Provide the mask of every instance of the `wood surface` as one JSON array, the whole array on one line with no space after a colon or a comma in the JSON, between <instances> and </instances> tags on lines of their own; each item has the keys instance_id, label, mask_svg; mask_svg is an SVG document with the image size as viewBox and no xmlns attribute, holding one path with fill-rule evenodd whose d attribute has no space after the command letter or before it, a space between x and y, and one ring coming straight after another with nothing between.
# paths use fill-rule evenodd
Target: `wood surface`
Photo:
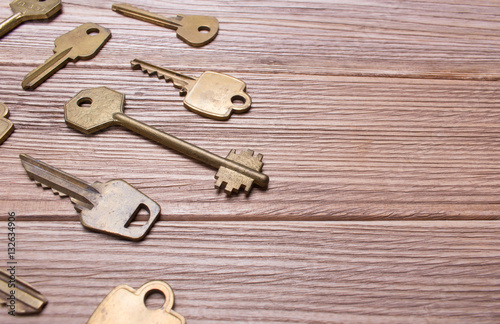
<instances>
[{"instance_id":1,"label":"wood surface","mask_svg":"<svg viewBox=\"0 0 500 324\"><path fill-rule=\"evenodd\" d=\"M5 224L9 212L17 212L19 273L45 293L50 303L40 316L15 320L21 323L84 323L105 295L119 283L137 288L149 279L164 279L172 285L177 296L175 309L193 323L463 322L499 322L500 276L498 241L500 211L500 122L498 81L500 77L500 3L496 1L387 1L321 0L299 1L134 1L134 5L163 15L196 14L216 16L220 22L219 36L207 46L194 49L175 37L176 32L113 13L110 1L63 0L63 13L47 21L26 22L0 40L0 101L8 105L16 130L0 148L0 220ZM225 157L229 150L249 148L264 155L264 171L271 178L268 190L254 188L249 196L241 194L229 198L213 188L216 171L117 126L87 137L65 125L63 105L80 90L104 85L126 94L126 114ZM84 230L71 203L37 187L24 172L17 155L27 153L89 182L122 178L162 205L162 217L145 241L135 244ZM201 117L184 108L177 89L161 80L131 69L130 60L137 58L194 76L211 69L243 79L254 102L250 111L223 122ZM93 60L70 63L34 91L23 91L20 84L24 76L51 56L55 38L89 20L111 29L114 36ZM9 1L1 0L0 17L10 16ZM0 323L13 321L8 315L0 313ZM6 231L0 238L0 245L7 245Z\"/></svg>"}]
</instances>

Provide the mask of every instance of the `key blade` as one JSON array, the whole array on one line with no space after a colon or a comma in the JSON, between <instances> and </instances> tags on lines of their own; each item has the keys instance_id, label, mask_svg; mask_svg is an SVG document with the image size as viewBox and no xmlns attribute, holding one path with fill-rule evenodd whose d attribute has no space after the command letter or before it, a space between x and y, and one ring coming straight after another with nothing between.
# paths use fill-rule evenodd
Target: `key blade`
<instances>
[{"instance_id":1,"label":"key blade","mask_svg":"<svg viewBox=\"0 0 500 324\"><path fill-rule=\"evenodd\" d=\"M172 81L175 87L181 89L180 94L184 95L191 90L194 86L198 78L184 75L180 73L151 64L141 60L135 59L130 62L133 69L140 69L151 76L155 74L157 75L158 79L163 79L167 82Z\"/></svg>"},{"instance_id":2,"label":"key blade","mask_svg":"<svg viewBox=\"0 0 500 324\"><path fill-rule=\"evenodd\" d=\"M100 193L88 183L85 182L69 174L55 168L26 154L20 154L20 158L23 166L31 179L54 190L74 198L72 201L79 202L80 207L88 209L92 209L100 198Z\"/></svg>"},{"instance_id":3,"label":"key blade","mask_svg":"<svg viewBox=\"0 0 500 324\"><path fill-rule=\"evenodd\" d=\"M21 14L22 21L43 19L47 19L59 12L62 8L61 0L42 0L44 1L36 0L16 0L10 3L10 7L15 14Z\"/></svg>"},{"instance_id":4,"label":"key blade","mask_svg":"<svg viewBox=\"0 0 500 324\"><path fill-rule=\"evenodd\" d=\"M161 15L155 14L148 11L133 6L129 4L123 3L122 3L112 5L112 10L116 12L125 16L140 20L154 24L159 26L168 28L173 29L178 29L181 25L178 21L167 18Z\"/></svg>"},{"instance_id":5,"label":"key blade","mask_svg":"<svg viewBox=\"0 0 500 324\"><path fill-rule=\"evenodd\" d=\"M9 309L10 301L11 291L15 291L14 295L15 297L15 314L23 315L39 313L47 303L47 299L38 291L25 281L16 276L15 278L15 282L10 280L11 273L0 268L0 304L4 307ZM15 287L12 285L15 284Z\"/></svg>"},{"instance_id":6,"label":"key blade","mask_svg":"<svg viewBox=\"0 0 500 324\"><path fill-rule=\"evenodd\" d=\"M60 69L66 65L70 61L76 62L80 59L85 60L89 60L96 56L111 37L110 30L93 23L86 23L65 34L58 37L55 41L54 55L43 64L28 74L24 79L22 83L23 90L33 90Z\"/></svg>"}]
</instances>

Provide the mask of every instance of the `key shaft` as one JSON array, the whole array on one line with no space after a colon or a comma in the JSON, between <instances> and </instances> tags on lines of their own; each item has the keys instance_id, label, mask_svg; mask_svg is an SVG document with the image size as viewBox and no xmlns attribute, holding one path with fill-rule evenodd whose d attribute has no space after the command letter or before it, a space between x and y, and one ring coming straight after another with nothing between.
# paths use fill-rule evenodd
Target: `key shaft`
<instances>
[{"instance_id":1,"label":"key shaft","mask_svg":"<svg viewBox=\"0 0 500 324\"><path fill-rule=\"evenodd\" d=\"M163 27L169 28L175 30L182 26L180 20L174 17L170 18L141 9L125 3L121 3L112 5L112 10L125 16L140 20L154 24Z\"/></svg>"},{"instance_id":2,"label":"key shaft","mask_svg":"<svg viewBox=\"0 0 500 324\"><path fill-rule=\"evenodd\" d=\"M146 72L150 75L156 74L158 78L162 78L166 81L172 81L172 82L176 88L181 89L181 93L186 93L190 91L194 86L198 78L182 74L178 72L168 69L157 66L138 59L133 59L131 63L133 69L139 69Z\"/></svg>"},{"instance_id":3,"label":"key shaft","mask_svg":"<svg viewBox=\"0 0 500 324\"><path fill-rule=\"evenodd\" d=\"M63 51L52 56L44 63L26 75L21 84L23 89L28 90L34 90L41 84L53 75L71 61L71 58L67 55L71 50L71 48Z\"/></svg>"},{"instance_id":4,"label":"key shaft","mask_svg":"<svg viewBox=\"0 0 500 324\"><path fill-rule=\"evenodd\" d=\"M12 282L10 279L11 274L7 271L0 269L0 300L2 305L9 306L9 298L13 289L15 292L15 297L17 301L15 310L15 314L33 314L41 312L44 307L47 303L47 299L43 295L27 282L16 276L15 288L10 286Z\"/></svg>"},{"instance_id":5,"label":"key shaft","mask_svg":"<svg viewBox=\"0 0 500 324\"><path fill-rule=\"evenodd\" d=\"M0 23L0 38L1 38L8 33L14 29L24 21L22 17L22 13L18 13L11 15L11 16Z\"/></svg>"}]
</instances>

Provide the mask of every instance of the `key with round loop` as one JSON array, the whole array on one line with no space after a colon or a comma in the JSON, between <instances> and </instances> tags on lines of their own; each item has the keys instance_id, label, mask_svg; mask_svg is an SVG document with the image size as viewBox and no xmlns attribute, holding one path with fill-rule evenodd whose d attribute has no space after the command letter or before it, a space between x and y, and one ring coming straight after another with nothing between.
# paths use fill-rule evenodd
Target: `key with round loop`
<instances>
[{"instance_id":1,"label":"key with round loop","mask_svg":"<svg viewBox=\"0 0 500 324\"><path fill-rule=\"evenodd\" d=\"M125 97L122 93L103 87L99 87L82 91L65 104L65 118L67 125L85 134L91 134L112 125L120 125L130 130L199 161L218 169L216 176L216 188L223 188L228 195L239 191L242 186L248 194L254 183L261 187L268 187L269 177L261 172L263 164L261 153L254 157L254 151L248 150L238 153L232 149L228 156L224 158L182 140L176 137L160 131L128 116L123 113Z\"/></svg>"}]
</instances>

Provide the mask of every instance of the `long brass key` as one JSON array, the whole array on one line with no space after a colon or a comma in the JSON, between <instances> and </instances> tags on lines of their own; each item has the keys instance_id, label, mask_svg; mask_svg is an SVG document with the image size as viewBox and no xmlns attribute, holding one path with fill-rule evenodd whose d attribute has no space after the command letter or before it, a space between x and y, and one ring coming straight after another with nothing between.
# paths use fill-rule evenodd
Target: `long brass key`
<instances>
[{"instance_id":1,"label":"long brass key","mask_svg":"<svg viewBox=\"0 0 500 324\"><path fill-rule=\"evenodd\" d=\"M219 27L219 22L215 17L194 15L179 15L169 18L140 9L125 3L118 4L113 4L112 10L123 15L144 21L164 27L176 30L177 37L193 47L199 47L210 43L217 35Z\"/></svg>"},{"instance_id":2,"label":"long brass key","mask_svg":"<svg viewBox=\"0 0 500 324\"><path fill-rule=\"evenodd\" d=\"M16 0L9 4L13 12L13 15L0 23L0 38L1 38L16 27L26 21L33 20L48 19L62 9L61 0Z\"/></svg>"},{"instance_id":3,"label":"long brass key","mask_svg":"<svg viewBox=\"0 0 500 324\"><path fill-rule=\"evenodd\" d=\"M226 120L230 118L232 112L241 113L248 111L251 105L251 98L245 91L247 86L243 81L228 75L216 72L206 71L198 78L189 76L136 59L130 62L134 69L140 69L150 75L156 74L159 79L165 79L165 81L172 81L175 87L181 89L180 94L185 95L184 102L184 106L188 109L201 115L218 120Z\"/></svg>"},{"instance_id":4,"label":"long brass key","mask_svg":"<svg viewBox=\"0 0 500 324\"><path fill-rule=\"evenodd\" d=\"M59 37L55 41L54 55L43 64L28 74L21 83L24 90L33 90L60 69L64 67L70 61L76 62L80 59L84 60L88 60L96 56L101 49L111 37L110 30L93 23L86 23Z\"/></svg>"},{"instance_id":5,"label":"long brass key","mask_svg":"<svg viewBox=\"0 0 500 324\"><path fill-rule=\"evenodd\" d=\"M9 111L6 105L2 103L0 103L0 144L2 143L10 136L14 129L14 125L11 121L7 119L9 116Z\"/></svg>"},{"instance_id":6,"label":"long brass key","mask_svg":"<svg viewBox=\"0 0 500 324\"><path fill-rule=\"evenodd\" d=\"M47 303L47 299L27 282L20 278L15 273L15 268L14 266L6 270L0 269L0 305L6 307L9 314L16 316L17 315L26 315L40 313Z\"/></svg>"},{"instance_id":7,"label":"long brass key","mask_svg":"<svg viewBox=\"0 0 500 324\"><path fill-rule=\"evenodd\" d=\"M178 313L172 310L174 303L174 293L172 289L166 282L155 280L146 283L136 290L126 285L119 285L110 292L98 306L86 324L154 324L158 323L167 324L185 324L185 318ZM154 292L158 292L164 295L165 301L163 305L158 309L149 309L145 303L147 296Z\"/></svg>"},{"instance_id":8,"label":"long brass key","mask_svg":"<svg viewBox=\"0 0 500 324\"><path fill-rule=\"evenodd\" d=\"M128 116L123 113L125 97L122 93L104 87L100 87L82 91L65 104L65 120L68 125L86 134L91 134L112 125L120 125L148 138L199 161L218 169L215 188L225 187L225 191L229 195L233 192L238 192L242 186L248 194L254 183L261 187L267 187L269 180L268 176L260 172L263 166L261 153L255 157L250 149L237 154L233 149L225 159L221 157L140 122Z\"/></svg>"},{"instance_id":9,"label":"long brass key","mask_svg":"<svg viewBox=\"0 0 500 324\"><path fill-rule=\"evenodd\" d=\"M80 220L83 226L92 230L114 235L131 240L140 240L145 237L160 215L160 206L155 202L123 180L111 180L105 183L97 182L90 184L25 154L21 154L20 159L29 177L44 188L51 188L53 192L63 197L70 196L75 208L80 214ZM150 213L147 223L139 227L128 227L140 210L146 210Z\"/></svg>"}]
</instances>

